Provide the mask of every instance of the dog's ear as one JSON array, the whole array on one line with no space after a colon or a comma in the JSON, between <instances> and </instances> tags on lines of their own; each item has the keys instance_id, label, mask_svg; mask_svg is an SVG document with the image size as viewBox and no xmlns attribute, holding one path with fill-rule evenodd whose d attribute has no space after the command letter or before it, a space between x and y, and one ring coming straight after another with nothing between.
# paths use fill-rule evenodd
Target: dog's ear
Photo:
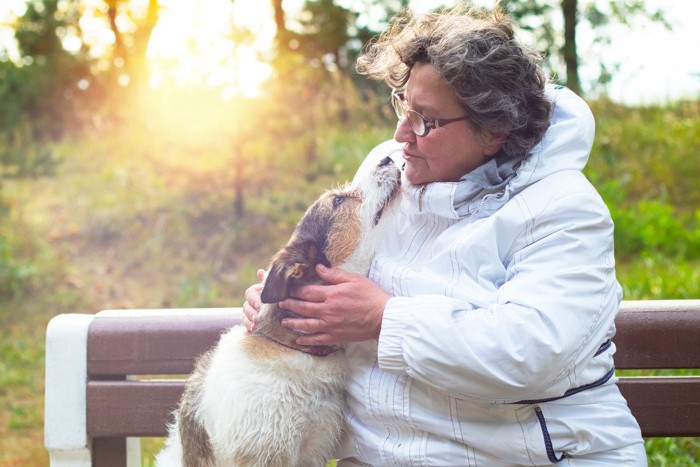
<instances>
[{"instance_id":1,"label":"dog's ear","mask_svg":"<svg viewBox=\"0 0 700 467\"><path fill-rule=\"evenodd\" d=\"M273 257L261 294L261 302L266 303L275 303L289 297L293 288L299 286L316 282L315 266L320 263L330 267L329 262L317 244L310 240L291 242Z\"/></svg>"}]
</instances>

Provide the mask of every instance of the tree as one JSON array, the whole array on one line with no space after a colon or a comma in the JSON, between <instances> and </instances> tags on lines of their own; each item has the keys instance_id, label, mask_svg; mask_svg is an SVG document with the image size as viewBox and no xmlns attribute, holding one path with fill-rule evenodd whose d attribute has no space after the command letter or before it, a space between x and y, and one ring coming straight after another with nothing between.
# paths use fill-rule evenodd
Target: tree
<instances>
[{"instance_id":1,"label":"tree","mask_svg":"<svg viewBox=\"0 0 700 467\"><path fill-rule=\"evenodd\" d=\"M282 0L272 0L273 12L273 18L276 28L276 45L277 53L280 54L287 52L289 49L289 33L286 26L286 15L283 7Z\"/></svg>"},{"instance_id":2,"label":"tree","mask_svg":"<svg viewBox=\"0 0 700 467\"><path fill-rule=\"evenodd\" d=\"M506 0L501 4L515 19L522 29L533 35L541 50L556 52L552 54L546 54L548 67L556 75L562 70L567 87L578 93L582 93L582 86L579 75L579 50L577 42L577 31L581 20L585 20L591 28L597 32L594 41L598 44L610 44L611 36L604 28L613 22L628 25L636 18L662 23L669 27L661 10L648 11L644 0L610 0L603 2L592 0L581 2L577 0ZM605 85L611 77L607 69L607 65L602 62L598 83ZM557 33L553 16L558 9L563 23L563 33Z\"/></svg>"},{"instance_id":3,"label":"tree","mask_svg":"<svg viewBox=\"0 0 700 467\"><path fill-rule=\"evenodd\" d=\"M36 2L28 2L25 14L17 20L15 28L15 37L21 59L20 63L5 62L3 68L3 83L0 89L0 93L3 110L0 125L6 132L11 132L23 125L32 126L31 137L40 141L60 138L66 129L77 123L74 117L74 111L78 106L76 101L81 97L80 80L89 76L89 60L82 54L71 54L64 49L57 31L63 31L74 26L75 19L60 12L58 0L46 0L42 3Z\"/></svg>"},{"instance_id":4,"label":"tree","mask_svg":"<svg viewBox=\"0 0 700 467\"><path fill-rule=\"evenodd\" d=\"M81 124L79 111L90 97L83 84L90 75L88 59L80 52L73 54L66 51L57 32L75 28L75 18L59 10L59 0L28 3L24 15L15 20L15 37L20 58L18 64L8 60L0 63L0 178L36 176L51 173L57 162L52 153L44 143L62 138L67 133L78 130Z\"/></svg>"},{"instance_id":5,"label":"tree","mask_svg":"<svg viewBox=\"0 0 700 467\"><path fill-rule=\"evenodd\" d=\"M577 94L581 94L581 85L578 70L579 67L576 41L576 26L578 22L577 0L562 0L561 4L564 23L564 43L562 47L561 52L565 66L567 82L567 86Z\"/></svg>"},{"instance_id":6,"label":"tree","mask_svg":"<svg viewBox=\"0 0 700 467\"><path fill-rule=\"evenodd\" d=\"M146 54L148 45L152 32L156 25L159 17L159 5L157 0L148 0L145 15L141 15L130 7L128 0L105 0L108 6L107 13L109 24L115 38L113 54L113 63L117 62L123 64L124 71L129 78L129 83L137 86L145 82L146 70ZM136 26L132 32L127 33L119 28L117 19L119 15L124 15Z\"/></svg>"}]
</instances>

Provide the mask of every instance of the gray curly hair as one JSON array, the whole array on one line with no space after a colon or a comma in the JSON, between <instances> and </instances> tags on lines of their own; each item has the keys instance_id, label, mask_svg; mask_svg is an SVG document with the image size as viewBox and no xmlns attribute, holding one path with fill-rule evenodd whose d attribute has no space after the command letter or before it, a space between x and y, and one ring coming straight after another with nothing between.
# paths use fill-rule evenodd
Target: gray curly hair
<instances>
[{"instance_id":1,"label":"gray curly hair","mask_svg":"<svg viewBox=\"0 0 700 467\"><path fill-rule=\"evenodd\" d=\"M501 151L506 159L521 157L532 149L542 138L549 124L552 105L543 92L547 80L539 64L542 59L541 55L517 41L512 20L497 6L490 12L465 5L460 5L452 9L417 16L407 9L395 16L388 27L376 41L370 43L357 61L357 71L371 78L384 81L395 90L406 86L413 66L417 63L431 64L451 86L464 109L474 130L481 135L505 135Z\"/></svg>"}]
</instances>

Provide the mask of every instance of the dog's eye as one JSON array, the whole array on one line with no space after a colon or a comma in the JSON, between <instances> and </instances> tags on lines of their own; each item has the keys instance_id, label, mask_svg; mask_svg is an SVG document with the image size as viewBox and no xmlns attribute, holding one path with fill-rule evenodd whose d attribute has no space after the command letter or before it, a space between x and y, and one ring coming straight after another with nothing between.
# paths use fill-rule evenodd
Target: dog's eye
<instances>
[{"instance_id":1,"label":"dog's eye","mask_svg":"<svg viewBox=\"0 0 700 467\"><path fill-rule=\"evenodd\" d=\"M333 202L333 206L336 207L343 203L345 199L343 196L340 196L338 195L334 197Z\"/></svg>"}]
</instances>

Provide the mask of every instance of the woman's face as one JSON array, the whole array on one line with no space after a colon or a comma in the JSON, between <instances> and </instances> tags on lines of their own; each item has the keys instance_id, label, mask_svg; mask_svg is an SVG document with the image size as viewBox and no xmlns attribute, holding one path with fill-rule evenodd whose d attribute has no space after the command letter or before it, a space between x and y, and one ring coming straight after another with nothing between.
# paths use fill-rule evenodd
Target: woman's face
<instances>
[{"instance_id":1,"label":"woman's face","mask_svg":"<svg viewBox=\"0 0 700 467\"><path fill-rule=\"evenodd\" d=\"M475 133L467 121L458 121L431 130L426 136L420 137L413 132L407 118L403 118L398 124L394 136L395 140L404 144L405 176L411 184L418 185L434 182L458 181L461 177L484 163L500 149L501 143L492 137L492 142L486 142ZM406 98L409 108L419 113L429 120L462 117L465 113L455 96L451 87L430 64L417 63L412 69L406 89Z\"/></svg>"}]
</instances>

